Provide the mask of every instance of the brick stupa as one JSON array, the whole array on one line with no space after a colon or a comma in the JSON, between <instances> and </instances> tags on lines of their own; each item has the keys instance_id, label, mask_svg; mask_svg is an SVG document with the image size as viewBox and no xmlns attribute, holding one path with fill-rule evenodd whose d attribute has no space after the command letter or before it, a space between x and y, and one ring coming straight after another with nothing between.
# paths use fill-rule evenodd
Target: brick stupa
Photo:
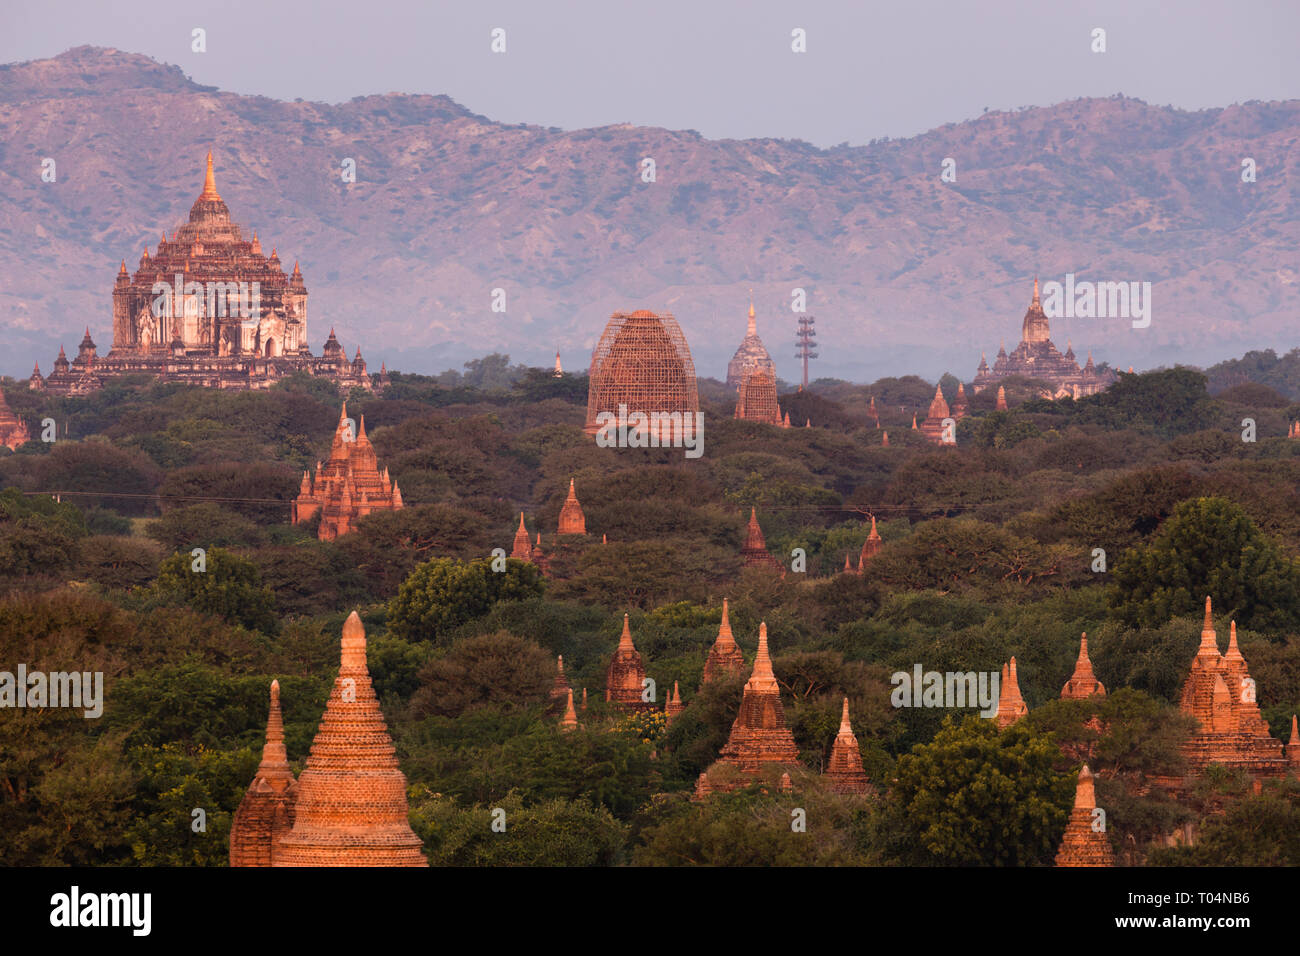
<instances>
[{"instance_id":1,"label":"brick stupa","mask_svg":"<svg viewBox=\"0 0 1300 956\"><path fill-rule=\"evenodd\" d=\"M323 465L318 463L314 478L304 471L299 494L292 506L293 524L303 523L320 513L319 540L331 540L355 530L356 523L373 512L401 510L404 506L399 486L389 476L387 469L379 470L376 452L366 434L364 415L355 434L344 402L333 440L329 460Z\"/></svg>"},{"instance_id":2,"label":"brick stupa","mask_svg":"<svg viewBox=\"0 0 1300 956\"><path fill-rule=\"evenodd\" d=\"M872 790L864 769L857 740L852 729L849 712L849 702L846 696L843 700L841 724L831 750L830 757L824 774L832 791L839 793L866 794Z\"/></svg>"},{"instance_id":3,"label":"brick stupa","mask_svg":"<svg viewBox=\"0 0 1300 956\"><path fill-rule=\"evenodd\" d=\"M1079 774L1074 805L1055 862L1057 867L1108 867L1114 865L1113 851L1105 832L1094 828L1094 817L1093 812L1096 807L1094 777L1085 763Z\"/></svg>"},{"instance_id":4,"label":"brick stupa","mask_svg":"<svg viewBox=\"0 0 1300 956\"><path fill-rule=\"evenodd\" d=\"M750 373L760 371L771 377L775 382L775 370L773 361L757 333L755 309L751 298L748 316L747 333L728 365L726 383L730 387L740 389ZM779 420L774 424L781 424Z\"/></svg>"},{"instance_id":5,"label":"brick stupa","mask_svg":"<svg viewBox=\"0 0 1300 956\"><path fill-rule=\"evenodd\" d=\"M1232 626L1227 654L1220 655L1213 623L1211 599L1207 596L1201 641L1180 698L1180 709L1197 720L1198 730L1182 747L1192 772L1196 773L1215 763L1245 771L1256 777L1284 776L1287 766L1281 741L1271 737L1256 700L1256 688L1236 642L1235 621Z\"/></svg>"},{"instance_id":6,"label":"brick stupa","mask_svg":"<svg viewBox=\"0 0 1300 956\"><path fill-rule=\"evenodd\" d=\"M568 495L559 512L557 535L586 535L585 516L576 494L574 479L571 478Z\"/></svg>"},{"instance_id":7,"label":"brick stupa","mask_svg":"<svg viewBox=\"0 0 1300 956\"><path fill-rule=\"evenodd\" d=\"M784 570L774 557L767 550L764 536L756 516L756 508L751 507L751 514L746 531L746 538L741 550L741 554L744 567L759 567L770 570L780 572Z\"/></svg>"},{"instance_id":8,"label":"brick stupa","mask_svg":"<svg viewBox=\"0 0 1300 956\"><path fill-rule=\"evenodd\" d=\"M745 665L742 651L735 641L729 622L728 601L724 598L722 617L717 637L704 664L702 684L727 676L739 676L744 673Z\"/></svg>"},{"instance_id":9,"label":"brick stupa","mask_svg":"<svg viewBox=\"0 0 1300 956\"><path fill-rule=\"evenodd\" d=\"M936 444L954 444L955 440L946 442L943 424L944 420L952 417L949 406L942 393L941 386L937 385L935 395L930 405L928 415L921 424L919 429L927 440ZM955 439L955 430L949 437Z\"/></svg>"},{"instance_id":10,"label":"brick stupa","mask_svg":"<svg viewBox=\"0 0 1300 956\"><path fill-rule=\"evenodd\" d=\"M1105 696L1106 692L1104 685L1095 677L1088 654L1086 632L1082 634L1079 653L1073 673L1062 688L1061 699L1082 699L1093 696Z\"/></svg>"},{"instance_id":11,"label":"brick stupa","mask_svg":"<svg viewBox=\"0 0 1300 956\"><path fill-rule=\"evenodd\" d=\"M798 749L791 732L786 724L777 681L773 672L768 647L766 624L761 623L755 666L744 688L740 709L731 729L728 741L721 750L716 767L723 765L739 771L739 777L732 776L730 780L716 773L710 772L709 780L714 790L738 789L753 781L766 767L798 764Z\"/></svg>"},{"instance_id":12,"label":"brick stupa","mask_svg":"<svg viewBox=\"0 0 1300 956\"><path fill-rule=\"evenodd\" d=\"M230 836L229 865L233 867L268 867L274 865L278 840L292 829L298 792L297 784L289 765L284 739L278 681L272 681L270 691L270 707L263 753L258 769L232 820Z\"/></svg>"},{"instance_id":13,"label":"brick stupa","mask_svg":"<svg viewBox=\"0 0 1300 956\"><path fill-rule=\"evenodd\" d=\"M643 700L645 669L640 655L634 647L630 631L628 615L625 614L620 641L607 670L605 700L619 705L628 710L645 710L654 708L653 704Z\"/></svg>"},{"instance_id":14,"label":"brick stupa","mask_svg":"<svg viewBox=\"0 0 1300 956\"><path fill-rule=\"evenodd\" d=\"M775 379L770 372L756 369L749 372L740 384L734 418L782 427L784 423L778 401Z\"/></svg>"},{"instance_id":15,"label":"brick stupa","mask_svg":"<svg viewBox=\"0 0 1300 956\"><path fill-rule=\"evenodd\" d=\"M862 547L859 557L858 573L862 573L867 563L878 554L883 545L882 537L878 533L875 516L872 514L870 531Z\"/></svg>"},{"instance_id":16,"label":"brick stupa","mask_svg":"<svg viewBox=\"0 0 1300 956\"><path fill-rule=\"evenodd\" d=\"M510 557L527 562L533 561L534 555L533 545L525 525L524 515L521 511L519 525L514 538Z\"/></svg>"},{"instance_id":17,"label":"brick stupa","mask_svg":"<svg viewBox=\"0 0 1300 956\"><path fill-rule=\"evenodd\" d=\"M1028 707L1021 694L1018 684L1016 657L1012 656L1008 664L1003 666L1001 674L1000 694L997 713L995 719L999 729L1005 729L1028 714Z\"/></svg>"},{"instance_id":18,"label":"brick stupa","mask_svg":"<svg viewBox=\"0 0 1300 956\"><path fill-rule=\"evenodd\" d=\"M280 838L273 866L427 866L421 842L409 826L406 784L368 673L365 630L355 610L344 623L340 668L329 697L323 717L299 782L293 829Z\"/></svg>"},{"instance_id":19,"label":"brick stupa","mask_svg":"<svg viewBox=\"0 0 1300 956\"><path fill-rule=\"evenodd\" d=\"M6 401L2 390L0 390L0 445L15 450L31 439L27 428L23 421L11 410Z\"/></svg>"},{"instance_id":20,"label":"brick stupa","mask_svg":"<svg viewBox=\"0 0 1300 956\"><path fill-rule=\"evenodd\" d=\"M550 708L557 712L563 705L566 695L571 696L571 689L564 671L563 656L559 655L557 659L557 671L549 694Z\"/></svg>"}]
</instances>

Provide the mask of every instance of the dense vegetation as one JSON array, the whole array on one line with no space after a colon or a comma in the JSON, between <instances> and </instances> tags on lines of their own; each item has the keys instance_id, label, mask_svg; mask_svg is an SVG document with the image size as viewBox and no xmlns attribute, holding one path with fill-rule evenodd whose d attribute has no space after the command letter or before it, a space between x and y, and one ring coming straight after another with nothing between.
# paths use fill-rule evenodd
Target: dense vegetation
<instances>
[{"instance_id":1,"label":"dense vegetation","mask_svg":"<svg viewBox=\"0 0 1300 956\"><path fill-rule=\"evenodd\" d=\"M1233 616L1267 722L1283 740L1300 705L1300 442L1284 438L1300 407L1265 386L1236 384L1212 396L1203 374L1184 368L1123 376L1109 393L1077 401L1041 401L1030 382L1009 384L1010 411L993 411L993 394L975 396L956 449L925 446L909 422L928 407L934 386L911 376L860 386L828 381L781 399L792 420L813 427L782 430L734 420L726 388L701 382L707 444L698 461L672 450L600 449L581 433L587 383L489 357L436 379L397 374L385 395L348 397L408 504L331 543L287 519L303 472L327 454L341 400L327 384L300 376L258 393L228 393L126 380L88 398L55 398L7 385L8 403L31 424L54 417L60 437L0 455L0 638L0 669L103 671L107 685L102 719L64 710L0 710L0 864L224 864L231 816L259 761L270 679L280 679L290 757L300 770L337 666L341 622L355 607L368 628L369 662L410 786L411 818L434 864L809 864L1034 865L1052 862L1082 761L1093 767L1118 859L1130 863L1299 863L1300 788L1292 782L1253 792L1233 774L1212 773L1192 798L1172 803L1148 782L1180 770L1179 746L1190 726L1175 705L1198 641L1202 597L1212 592L1222 633ZM725 595L738 641L752 658L759 621L766 620L787 715L806 768L789 796L752 790L690 803L694 778L715 759L738 709L739 682L698 687ZM890 706L890 674L903 669L996 671L1014 653L1030 716L1003 734L973 713ZM688 708L676 722L606 715L602 678L624 616L659 689L678 682ZM876 799L829 794L820 779L846 695ZM757 507L770 549L788 568L794 548L806 552L807 571L779 576L741 569L738 554L750 506ZM560 735L547 699L557 653L590 702L579 731ZM491 550L510 547L521 509L549 552L550 575L518 561L493 574ZM1084 630L1107 698L1060 702ZM591 536L559 542L552 533L573 476ZM873 513L886 545L861 577L837 573L864 540ZM1193 847L1165 847L1167 835L1190 822L1204 835ZM890 448L865 412L873 395ZM492 832L492 809L507 810L508 833ZM791 832L794 808L806 812L806 832ZM206 571L192 572L193 549L204 548ZM1257 441L1243 441L1244 418L1255 421Z\"/></svg>"}]
</instances>

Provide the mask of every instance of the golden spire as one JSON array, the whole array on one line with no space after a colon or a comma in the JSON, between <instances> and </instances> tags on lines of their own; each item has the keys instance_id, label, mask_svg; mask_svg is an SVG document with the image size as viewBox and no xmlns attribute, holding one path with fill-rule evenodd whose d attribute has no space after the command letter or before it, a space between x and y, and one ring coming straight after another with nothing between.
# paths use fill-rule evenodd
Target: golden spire
<instances>
[{"instance_id":1,"label":"golden spire","mask_svg":"<svg viewBox=\"0 0 1300 956\"><path fill-rule=\"evenodd\" d=\"M747 337L751 337L756 335L756 328L755 311L753 301L752 288L750 291L750 302L748 314L748 318Z\"/></svg>"},{"instance_id":2,"label":"golden spire","mask_svg":"<svg viewBox=\"0 0 1300 956\"><path fill-rule=\"evenodd\" d=\"M1041 308L1040 300L1039 283L1037 274L1034 279L1034 287L1032 303L1032 308L1037 309Z\"/></svg>"},{"instance_id":3,"label":"golden spire","mask_svg":"<svg viewBox=\"0 0 1300 956\"><path fill-rule=\"evenodd\" d=\"M207 152L206 167L206 175L202 193L199 198L200 201L220 201L221 198L216 189L213 168L213 163L211 150Z\"/></svg>"}]
</instances>

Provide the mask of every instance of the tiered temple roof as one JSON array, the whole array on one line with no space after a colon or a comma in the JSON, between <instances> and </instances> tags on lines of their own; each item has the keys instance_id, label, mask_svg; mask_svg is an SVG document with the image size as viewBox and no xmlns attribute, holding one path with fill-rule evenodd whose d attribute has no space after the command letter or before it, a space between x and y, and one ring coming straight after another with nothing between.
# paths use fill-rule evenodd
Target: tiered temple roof
<instances>
[{"instance_id":1,"label":"tiered temple roof","mask_svg":"<svg viewBox=\"0 0 1300 956\"><path fill-rule=\"evenodd\" d=\"M351 388L374 389L363 360L349 363L342 351L314 359L307 344L307 290L298 264L287 275L275 250L265 257L256 234L246 241L215 186L212 157L209 151L203 190L191 207L188 220L160 241L154 253L145 248L133 276L121 262L113 288L113 346L106 357L98 358L88 328L76 361L69 364L62 350L48 379L34 372L30 386L62 394L82 394L96 390L115 375L147 373L164 380L231 389L269 388L280 377L300 371L332 380L345 395Z\"/></svg>"},{"instance_id":2,"label":"tiered temple roof","mask_svg":"<svg viewBox=\"0 0 1300 956\"><path fill-rule=\"evenodd\" d=\"M1063 356L1050 339L1049 321L1041 305L1038 281L1035 277L1031 303L1022 322L1022 340L1009 356L1002 347L991 369L982 355L974 382L974 390L977 394L994 385L998 380L1011 376L1022 376L1049 382L1053 388L1050 397L1081 397L1102 391L1116 380L1115 372L1109 370L1097 371L1090 354L1085 368L1081 370L1070 348Z\"/></svg>"},{"instance_id":3,"label":"tiered temple roof","mask_svg":"<svg viewBox=\"0 0 1300 956\"><path fill-rule=\"evenodd\" d=\"M643 701L645 670L641 656L634 647L630 631L628 614L625 614L620 641L607 669L605 701L621 705L624 709L635 710L653 709L654 704Z\"/></svg>"},{"instance_id":4,"label":"tiered temple roof","mask_svg":"<svg viewBox=\"0 0 1300 956\"><path fill-rule=\"evenodd\" d=\"M1213 763L1244 770L1256 776L1276 776L1286 773L1282 742L1272 738L1259 710L1255 684L1237 645L1235 625L1232 621L1228 652L1220 655L1213 625L1211 600L1207 596L1201 641L1180 698L1180 708L1198 721L1199 730L1184 744L1183 751L1193 772L1198 772Z\"/></svg>"},{"instance_id":5,"label":"tiered temple roof","mask_svg":"<svg viewBox=\"0 0 1300 956\"><path fill-rule=\"evenodd\" d=\"M576 495L574 479L571 479L568 495L560 510L557 534L586 535L585 516L580 504Z\"/></svg>"},{"instance_id":6,"label":"tiered temple roof","mask_svg":"<svg viewBox=\"0 0 1300 956\"><path fill-rule=\"evenodd\" d=\"M289 765L284 739L278 681L272 681L270 691L270 707L262 758L256 773L232 819L230 838L229 864L233 867L268 867L274 865L278 840L292 829L297 797L297 784Z\"/></svg>"},{"instance_id":7,"label":"tiered temple roof","mask_svg":"<svg viewBox=\"0 0 1300 956\"><path fill-rule=\"evenodd\" d=\"M300 779L293 828L281 837L273 863L277 866L427 866L421 843L409 826L406 784L368 673L364 628L355 610L344 623L340 668L329 697L323 717Z\"/></svg>"},{"instance_id":8,"label":"tiered temple roof","mask_svg":"<svg viewBox=\"0 0 1300 956\"><path fill-rule=\"evenodd\" d=\"M2 390L0 390L0 444L14 450L27 442L31 438L24 422L11 410L6 401Z\"/></svg>"},{"instance_id":9,"label":"tiered temple roof","mask_svg":"<svg viewBox=\"0 0 1300 956\"><path fill-rule=\"evenodd\" d=\"M404 505L397 482L390 479L387 469L379 470L376 452L366 434L363 415L355 435L344 403L333 440L329 460L323 465L318 463L314 478L304 471L299 495L293 504L292 522L304 523L320 512L319 540L332 540L353 530L360 519L375 511L400 510Z\"/></svg>"},{"instance_id":10,"label":"tiered temple roof","mask_svg":"<svg viewBox=\"0 0 1300 956\"><path fill-rule=\"evenodd\" d=\"M1080 649L1073 674L1062 688L1061 699L1083 699L1095 695L1103 697L1106 693L1104 685L1096 678L1088 655L1086 631L1081 637Z\"/></svg>"},{"instance_id":11,"label":"tiered temple roof","mask_svg":"<svg viewBox=\"0 0 1300 956\"><path fill-rule=\"evenodd\" d=\"M774 364L757 333L754 305L751 299L749 308L747 334L728 365L726 384L732 388L741 389L749 375L755 371L763 372L771 379L773 394L775 396L775 371ZM748 417L740 414L738 409L737 418ZM774 424L780 424L779 418Z\"/></svg>"},{"instance_id":12,"label":"tiered temple roof","mask_svg":"<svg viewBox=\"0 0 1300 956\"><path fill-rule=\"evenodd\" d=\"M776 571L784 571L782 567L767 549L764 537L756 516L756 508L751 507L751 515L747 527L745 541L741 551L744 567L761 567Z\"/></svg>"},{"instance_id":13,"label":"tiered temple roof","mask_svg":"<svg viewBox=\"0 0 1300 956\"><path fill-rule=\"evenodd\" d=\"M1113 851L1103 827L1094 829L1094 810L1096 806L1094 777L1085 763L1079 774L1074 805L1055 862L1056 867L1106 867L1114 865Z\"/></svg>"},{"instance_id":14,"label":"tiered temple roof","mask_svg":"<svg viewBox=\"0 0 1300 956\"><path fill-rule=\"evenodd\" d=\"M534 556L532 543L526 527L523 512L521 512L519 526L514 537L510 557L527 562L531 562Z\"/></svg>"},{"instance_id":15,"label":"tiered temple roof","mask_svg":"<svg viewBox=\"0 0 1300 956\"><path fill-rule=\"evenodd\" d=\"M1008 664L1004 665L1001 672L1000 694L997 713L995 719L1000 730L1004 729L1017 721L1028 713L1028 707L1022 696L1018 683L1016 658L1012 656Z\"/></svg>"},{"instance_id":16,"label":"tiered temple roof","mask_svg":"<svg viewBox=\"0 0 1300 956\"><path fill-rule=\"evenodd\" d=\"M744 662L743 653L735 641L729 622L728 601L724 598L721 622L716 640L710 650L703 669L703 683L708 683L725 675L738 676L744 673Z\"/></svg>"},{"instance_id":17,"label":"tiered temple roof","mask_svg":"<svg viewBox=\"0 0 1300 956\"><path fill-rule=\"evenodd\" d=\"M863 794L870 792L872 788L865 773L857 740L852 729L849 713L849 702L847 696L843 700L841 724L831 750L830 758L824 773L833 792Z\"/></svg>"}]
</instances>

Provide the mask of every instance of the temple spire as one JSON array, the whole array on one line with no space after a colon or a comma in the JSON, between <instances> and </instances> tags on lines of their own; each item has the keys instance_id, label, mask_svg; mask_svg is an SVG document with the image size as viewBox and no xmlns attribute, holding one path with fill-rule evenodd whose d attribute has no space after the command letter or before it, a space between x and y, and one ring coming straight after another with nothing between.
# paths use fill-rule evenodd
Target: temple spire
<instances>
[{"instance_id":1,"label":"temple spire","mask_svg":"<svg viewBox=\"0 0 1300 956\"><path fill-rule=\"evenodd\" d=\"M202 192L199 198L202 201L221 201L221 198L216 189L213 167L212 153L210 149L207 154L205 180Z\"/></svg>"},{"instance_id":2,"label":"temple spire","mask_svg":"<svg viewBox=\"0 0 1300 956\"><path fill-rule=\"evenodd\" d=\"M768 646L767 628L765 622L761 622L760 627L758 648L753 671L746 686L755 690L774 693L778 693L778 685L772 667Z\"/></svg>"},{"instance_id":3,"label":"temple spire","mask_svg":"<svg viewBox=\"0 0 1300 956\"><path fill-rule=\"evenodd\" d=\"M756 326L755 311L753 301L752 288L750 291L750 302L748 314L747 337L751 337L756 336Z\"/></svg>"},{"instance_id":4,"label":"temple spire","mask_svg":"<svg viewBox=\"0 0 1300 956\"><path fill-rule=\"evenodd\" d=\"M570 687L567 691L567 699L565 712L560 722L560 730L565 731L576 729L578 725L573 696L573 692Z\"/></svg>"}]
</instances>

